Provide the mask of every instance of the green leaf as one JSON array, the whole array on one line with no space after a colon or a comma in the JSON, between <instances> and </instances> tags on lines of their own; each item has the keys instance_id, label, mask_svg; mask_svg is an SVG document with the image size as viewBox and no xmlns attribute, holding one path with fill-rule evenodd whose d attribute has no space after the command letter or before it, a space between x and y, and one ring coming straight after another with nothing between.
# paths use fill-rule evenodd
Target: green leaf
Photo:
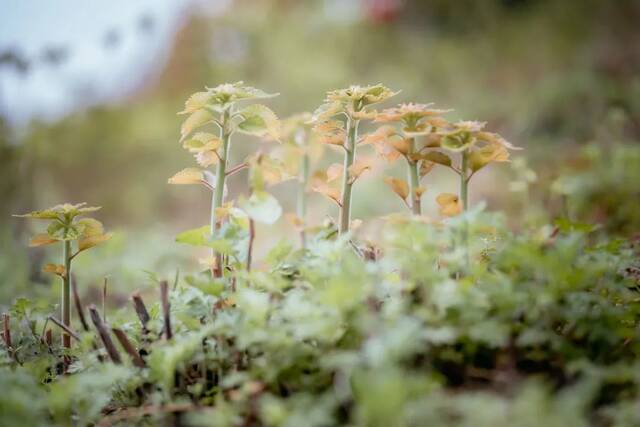
<instances>
[{"instance_id":1,"label":"green leaf","mask_svg":"<svg viewBox=\"0 0 640 427\"><path fill-rule=\"evenodd\" d=\"M444 166L451 167L452 161L450 157L444 153L437 151L432 151L421 157L424 159Z\"/></svg>"},{"instance_id":2,"label":"green leaf","mask_svg":"<svg viewBox=\"0 0 640 427\"><path fill-rule=\"evenodd\" d=\"M256 191L248 199L240 201L240 206L247 214L250 218L258 222L266 224L273 224L282 215L282 208L276 198L267 192L263 191Z\"/></svg>"},{"instance_id":3,"label":"green leaf","mask_svg":"<svg viewBox=\"0 0 640 427\"><path fill-rule=\"evenodd\" d=\"M210 231L210 225L206 225L201 227L193 229L188 230L181 233L176 237L176 242L186 244L197 246L203 246L207 244L209 239Z\"/></svg>"},{"instance_id":4,"label":"green leaf","mask_svg":"<svg viewBox=\"0 0 640 427\"><path fill-rule=\"evenodd\" d=\"M211 239L210 226L206 225L201 227L185 231L179 234L176 238L176 242L196 246L206 246L224 254L231 254L233 250L232 242L227 239Z\"/></svg>"},{"instance_id":5,"label":"green leaf","mask_svg":"<svg viewBox=\"0 0 640 427\"><path fill-rule=\"evenodd\" d=\"M261 136L268 135L277 139L279 136L279 121L275 113L266 106L259 104L255 104L247 107L240 111L239 114L242 118L242 121L238 123L237 128L239 131L250 135Z\"/></svg>"},{"instance_id":6,"label":"green leaf","mask_svg":"<svg viewBox=\"0 0 640 427\"><path fill-rule=\"evenodd\" d=\"M197 110L188 117L183 123L181 127L181 141L185 139L191 132L197 128L202 126L212 120L213 116L211 113L205 110Z\"/></svg>"}]
</instances>

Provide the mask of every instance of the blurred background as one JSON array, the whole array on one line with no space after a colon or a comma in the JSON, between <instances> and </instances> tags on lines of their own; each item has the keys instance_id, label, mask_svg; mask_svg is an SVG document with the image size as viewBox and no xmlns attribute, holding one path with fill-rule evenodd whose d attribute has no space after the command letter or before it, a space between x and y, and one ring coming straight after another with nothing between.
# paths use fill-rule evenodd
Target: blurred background
<instances>
[{"instance_id":1,"label":"blurred background","mask_svg":"<svg viewBox=\"0 0 640 427\"><path fill-rule=\"evenodd\" d=\"M485 201L489 210L504 211L513 230L539 225L558 215L601 224L608 232L627 237L640 230L640 1L630 0L603 1L593 0L141 0L60 0L53 2L0 0L0 306L22 295L57 296L55 280L39 272L43 263L57 260L60 248L26 249L29 234L39 226L9 215L69 201L104 206L98 217L116 235L110 243L78 258L74 265L88 299L96 298L104 275L116 291L111 304L150 281L151 276L168 277L197 270L196 253L174 242L177 232L207 223L210 196L204 188L167 186L167 178L184 167L193 166L193 159L178 144L180 112L188 95L207 86L240 80L281 96L267 102L282 118L300 111L313 111L322 101L325 91L354 84L382 83L401 92L393 102L435 102L438 107L456 109L449 117L488 121L488 127L526 150L515 152L511 163L488 168L473 181L471 202ZM381 182L380 173L404 176L403 165L370 174L358 183L353 215L364 220L404 209L400 202ZM425 211L436 217L435 196L441 191L457 191L455 178L443 170L426 176ZM258 227L259 253L283 237L295 242L296 233L282 218L275 227ZM334 207L316 194L310 195L312 222L336 214ZM238 136L231 151L233 164L264 143ZM292 183L273 189L286 211L294 210ZM246 176L238 173L229 182L232 198L246 191ZM328 153L325 164L340 160L337 154Z\"/></svg>"}]
</instances>

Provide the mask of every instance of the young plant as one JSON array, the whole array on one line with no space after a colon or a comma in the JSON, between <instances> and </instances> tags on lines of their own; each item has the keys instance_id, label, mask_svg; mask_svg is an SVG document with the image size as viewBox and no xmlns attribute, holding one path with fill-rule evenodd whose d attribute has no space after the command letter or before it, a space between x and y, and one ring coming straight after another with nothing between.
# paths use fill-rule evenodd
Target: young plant
<instances>
[{"instance_id":1,"label":"young plant","mask_svg":"<svg viewBox=\"0 0 640 427\"><path fill-rule=\"evenodd\" d=\"M401 179L386 176L385 180L392 189L404 202L414 215L422 215L421 196L426 189L420 186L420 180L431 171L435 163L430 158L432 154L424 151L429 147L428 137L440 128L449 125L440 115L452 110L431 109L431 104L401 104L397 107L386 109L376 115L374 121L380 123L391 123L402 126L398 129L391 125L384 126L364 139L362 143L373 143L378 154L391 163L403 156L408 165L408 183ZM427 141L421 141L417 138L427 136Z\"/></svg>"},{"instance_id":2,"label":"young plant","mask_svg":"<svg viewBox=\"0 0 640 427\"><path fill-rule=\"evenodd\" d=\"M444 193L437 198L442 214L446 216L452 216L468 209L469 182L476 173L491 163L509 161L509 150L518 149L498 134L484 131L486 122L470 121L458 121L438 131L438 135L430 146L442 148L451 154L457 154L459 158L458 167L454 166L451 158L448 154L437 152L431 153L431 160L444 166L448 167L458 174L460 179L460 188L459 195Z\"/></svg>"},{"instance_id":3,"label":"young plant","mask_svg":"<svg viewBox=\"0 0 640 427\"><path fill-rule=\"evenodd\" d=\"M311 122L312 117L310 113L300 113L283 120L281 128L281 141L284 142L273 150L272 156L282 162L285 173L296 178L297 184L296 207L295 213L290 213L285 216L300 233L301 246L306 248L307 206L307 191L309 183L311 163L315 159L321 157L323 145L318 144L311 131Z\"/></svg>"},{"instance_id":4,"label":"young plant","mask_svg":"<svg viewBox=\"0 0 640 427\"><path fill-rule=\"evenodd\" d=\"M343 234L349 231L351 216L352 186L359 175L368 168L367 163L357 163L356 156L356 150L358 139L358 127L361 120L375 118L375 111L371 110L370 106L384 101L397 93L380 84L372 86L352 86L348 88L328 92L325 101L315 112L312 119L316 124L314 129L321 137L321 142L340 147L344 150L344 160L341 172L342 180L342 185L339 193L326 182L316 184L314 190L325 195L337 203L340 209L339 228L339 233ZM330 171L326 171L330 179Z\"/></svg>"},{"instance_id":5,"label":"young plant","mask_svg":"<svg viewBox=\"0 0 640 427\"><path fill-rule=\"evenodd\" d=\"M97 211L101 207L87 207L84 202L76 205L68 204L58 205L48 209L13 216L49 221L48 226L45 233L35 235L30 241L29 246L34 247L44 246L61 242L63 243L62 252L62 264L45 264L43 271L57 275L62 279L61 300L61 320L64 326L69 328L71 313L70 298L71 292L70 281L73 259L80 253L110 239L112 234L105 232L102 223L93 218L82 217L86 214ZM65 348L70 348L70 335L63 333L62 343Z\"/></svg>"},{"instance_id":6,"label":"young plant","mask_svg":"<svg viewBox=\"0 0 640 427\"><path fill-rule=\"evenodd\" d=\"M210 214L210 238L213 239L216 232L220 228L222 219L217 211L224 206L226 177L243 167L227 169L230 154L231 138L234 133L238 132L261 137L269 135L277 139L279 132L279 123L276 114L264 105L254 104L244 107L239 106L240 102L277 96L252 87L244 86L242 81L231 84L224 84L195 93L186 101L185 108L181 113L189 115L182 125L180 141L185 149L194 154L197 162L201 168L186 168L169 179L169 184L201 184L212 190L212 198ZM212 259L216 259L212 269L214 277L222 277L223 270L222 255L212 248ZM217 135L206 132L193 132L212 124L218 131ZM215 176L208 168L212 166L216 166Z\"/></svg>"},{"instance_id":7,"label":"young plant","mask_svg":"<svg viewBox=\"0 0 640 427\"><path fill-rule=\"evenodd\" d=\"M250 197L239 199L239 205L245 212L249 219L249 239L247 248L246 265L246 270L250 271L251 267L253 247L253 243L255 239L255 222L271 225L277 221L282 213L282 208L277 199L272 195L266 191L267 186L276 184L287 178L283 173L283 167L272 159L260 153L248 160L249 168L249 181Z\"/></svg>"}]
</instances>

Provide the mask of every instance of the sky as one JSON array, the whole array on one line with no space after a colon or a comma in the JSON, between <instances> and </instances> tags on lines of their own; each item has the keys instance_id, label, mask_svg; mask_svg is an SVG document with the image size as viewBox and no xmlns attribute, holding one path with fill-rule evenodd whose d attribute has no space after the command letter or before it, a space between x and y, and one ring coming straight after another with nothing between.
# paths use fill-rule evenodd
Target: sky
<instances>
[{"instance_id":1,"label":"sky","mask_svg":"<svg viewBox=\"0 0 640 427\"><path fill-rule=\"evenodd\" d=\"M191 0L58 0L52 1L30 0L0 0L0 53L8 50L17 51L33 65L26 74L19 73L14 67L0 66L0 114L5 115L12 124L20 126L35 118L54 120L78 108L120 98L139 87L162 70L162 66L168 57L174 36L188 15L189 8L198 2ZM66 59L57 64L46 61L43 57L48 48ZM230 2L222 0L208 2L209 13Z\"/></svg>"}]
</instances>

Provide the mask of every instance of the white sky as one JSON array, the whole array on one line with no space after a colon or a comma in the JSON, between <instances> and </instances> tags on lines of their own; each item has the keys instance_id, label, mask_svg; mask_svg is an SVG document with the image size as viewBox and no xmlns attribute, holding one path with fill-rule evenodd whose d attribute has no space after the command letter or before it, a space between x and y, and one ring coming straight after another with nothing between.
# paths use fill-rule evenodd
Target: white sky
<instances>
[{"instance_id":1,"label":"white sky","mask_svg":"<svg viewBox=\"0 0 640 427\"><path fill-rule=\"evenodd\" d=\"M0 114L6 114L14 124L23 124L33 117L55 119L76 108L117 98L137 87L162 68L174 35L185 16L190 0L0 0L0 52L9 47L17 48L29 59L36 59L37 66L32 67L27 75L20 75L11 68L0 68ZM67 60L58 66L49 65L38 59L46 47L66 46L68 51ZM105 49L105 36L115 30L119 36L119 43L114 47ZM150 32L140 30L139 21L145 14L154 21Z\"/></svg>"}]
</instances>

